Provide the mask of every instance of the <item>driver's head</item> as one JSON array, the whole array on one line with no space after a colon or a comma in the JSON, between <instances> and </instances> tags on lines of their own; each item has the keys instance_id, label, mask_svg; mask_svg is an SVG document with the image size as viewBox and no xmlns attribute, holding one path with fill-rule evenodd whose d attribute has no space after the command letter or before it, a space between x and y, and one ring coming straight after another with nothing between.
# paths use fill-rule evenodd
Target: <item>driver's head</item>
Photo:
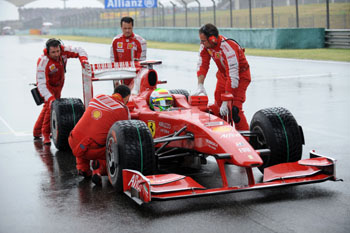
<instances>
[{"instance_id":1,"label":"driver's head","mask_svg":"<svg viewBox=\"0 0 350 233\"><path fill-rule=\"evenodd\" d=\"M134 22L133 18L129 17L130 16L126 16L122 18L120 23L121 25L122 32L125 37L127 37L127 38L132 36L133 32L133 28Z\"/></svg>"},{"instance_id":2,"label":"driver's head","mask_svg":"<svg viewBox=\"0 0 350 233\"><path fill-rule=\"evenodd\" d=\"M167 110L172 107L173 103L173 98L169 92L166 89L158 88L151 93L150 100L150 108L153 110L158 111L162 111Z\"/></svg>"}]
</instances>

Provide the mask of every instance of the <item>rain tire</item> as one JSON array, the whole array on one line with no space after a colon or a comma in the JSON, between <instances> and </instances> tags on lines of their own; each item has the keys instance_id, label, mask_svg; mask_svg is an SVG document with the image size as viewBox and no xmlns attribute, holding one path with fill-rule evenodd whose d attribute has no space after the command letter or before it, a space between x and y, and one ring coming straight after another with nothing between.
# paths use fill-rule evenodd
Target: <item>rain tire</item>
<instances>
[{"instance_id":1,"label":"rain tire","mask_svg":"<svg viewBox=\"0 0 350 233\"><path fill-rule=\"evenodd\" d=\"M154 174L156 167L156 163L153 138L150 131L147 126L143 121L135 120L123 120L114 123L109 131L106 142L106 162L108 178L111 184L118 192L122 192L123 188L123 184L122 169L130 169L138 171L145 175Z\"/></svg>"},{"instance_id":2,"label":"rain tire","mask_svg":"<svg viewBox=\"0 0 350 233\"><path fill-rule=\"evenodd\" d=\"M302 147L304 143L304 140L302 128L298 125L293 115L287 109L280 107L275 107L273 108L269 108L263 109L255 113L250 124L250 131L258 133L258 136L250 138L250 143L254 149L270 149L271 151L270 155L262 156L264 164L258 168L263 173L264 168L282 163L299 161L302 156Z\"/></svg>"},{"instance_id":3,"label":"rain tire","mask_svg":"<svg viewBox=\"0 0 350 233\"><path fill-rule=\"evenodd\" d=\"M62 98L54 101L51 106L51 117L50 122L52 137L53 142L58 150L69 150L70 148L68 142L68 138L71 131L82 116L85 110L84 106L81 100L77 98Z\"/></svg>"}]
</instances>

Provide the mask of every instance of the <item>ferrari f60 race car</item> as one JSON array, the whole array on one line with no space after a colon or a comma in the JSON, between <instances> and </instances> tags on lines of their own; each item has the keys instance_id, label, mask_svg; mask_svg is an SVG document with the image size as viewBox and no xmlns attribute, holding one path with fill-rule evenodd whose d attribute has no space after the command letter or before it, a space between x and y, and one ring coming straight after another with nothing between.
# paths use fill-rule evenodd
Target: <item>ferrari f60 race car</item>
<instances>
[{"instance_id":1,"label":"ferrari f60 race car","mask_svg":"<svg viewBox=\"0 0 350 233\"><path fill-rule=\"evenodd\" d=\"M150 109L149 100L151 93L164 81L159 81L157 73L152 67L157 64L161 64L161 61L91 64L89 69L83 69L83 80L84 102L86 108L93 95L92 81L133 79L132 84L132 94L128 104L132 120L118 121L110 128L106 143L106 157L108 178L110 182L118 191L122 191L139 204L157 200L165 200L254 190L274 187L322 182L329 180L336 181L335 159L319 155L314 151L310 151L310 158L301 160L304 138L302 130L291 113L286 108L278 107L263 109L255 113L251 121L250 131L237 131L234 127L233 116L229 116L225 119L213 114L214 110L208 105L208 96L190 96L186 90L170 90L174 100L174 105L169 111L154 111ZM53 102L51 122L54 143L58 149L67 149L68 134L84 112L84 105L80 99L60 99ZM207 188L198 183L191 177L180 174L162 172L162 167L171 165L200 168L207 160L209 156L213 157L217 163L220 172L222 184L214 188ZM224 164L237 165L245 170L248 182L244 185L229 186ZM263 174L263 182L256 182L252 168L258 168ZM229 101L233 97L228 95L222 97Z\"/></svg>"}]
</instances>

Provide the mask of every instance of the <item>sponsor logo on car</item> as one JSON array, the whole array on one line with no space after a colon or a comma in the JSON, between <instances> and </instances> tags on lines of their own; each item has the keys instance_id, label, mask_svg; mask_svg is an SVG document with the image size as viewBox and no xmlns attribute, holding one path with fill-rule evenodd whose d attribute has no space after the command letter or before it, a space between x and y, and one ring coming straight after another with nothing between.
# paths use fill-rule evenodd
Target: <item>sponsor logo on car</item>
<instances>
[{"instance_id":1,"label":"sponsor logo on car","mask_svg":"<svg viewBox=\"0 0 350 233\"><path fill-rule=\"evenodd\" d=\"M227 139L236 137L240 135L239 133L233 134L235 133L227 133L223 134L219 137L222 139Z\"/></svg>"},{"instance_id":2,"label":"sponsor logo on car","mask_svg":"<svg viewBox=\"0 0 350 233\"><path fill-rule=\"evenodd\" d=\"M159 126L167 129L171 129L171 124L163 122L159 122Z\"/></svg>"},{"instance_id":3,"label":"sponsor logo on car","mask_svg":"<svg viewBox=\"0 0 350 233\"><path fill-rule=\"evenodd\" d=\"M206 142L209 148L210 147L212 149L216 150L218 146L218 144L208 139L205 139Z\"/></svg>"},{"instance_id":4,"label":"sponsor logo on car","mask_svg":"<svg viewBox=\"0 0 350 233\"><path fill-rule=\"evenodd\" d=\"M233 128L230 126L219 126L217 127L213 127L212 130L216 132L220 132L225 133L223 132L228 132L232 131Z\"/></svg>"},{"instance_id":5,"label":"sponsor logo on car","mask_svg":"<svg viewBox=\"0 0 350 233\"><path fill-rule=\"evenodd\" d=\"M150 119L147 123L148 128L149 128L152 135L152 137L154 137L156 129L156 126L155 121L151 120Z\"/></svg>"},{"instance_id":6,"label":"sponsor logo on car","mask_svg":"<svg viewBox=\"0 0 350 233\"><path fill-rule=\"evenodd\" d=\"M141 191L140 184L143 180L142 177L138 176L140 175L134 174L130 180L128 184L128 186L129 186L135 189L139 192Z\"/></svg>"},{"instance_id":7,"label":"sponsor logo on car","mask_svg":"<svg viewBox=\"0 0 350 233\"><path fill-rule=\"evenodd\" d=\"M251 152L251 149L249 147L246 147L242 148L238 148L238 149L240 153L244 153Z\"/></svg>"},{"instance_id":8,"label":"sponsor logo on car","mask_svg":"<svg viewBox=\"0 0 350 233\"><path fill-rule=\"evenodd\" d=\"M239 147L244 145L244 143L242 142L237 142L236 145L237 146Z\"/></svg>"},{"instance_id":9,"label":"sponsor logo on car","mask_svg":"<svg viewBox=\"0 0 350 233\"><path fill-rule=\"evenodd\" d=\"M160 131L161 132L165 134L170 134L170 131L169 131L165 129L161 128Z\"/></svg>"},{"instance_id":10,"label":"sponsor logo on car","mask_svg":"<svg viewBox=\"0 0 350 233\"><path fill-rule=\"evenodd\" d=\"M214 122L209 122L205 123L205 126L211 127L216 126L224 125L224 122L222 121L212 121Z\"/></svg>"}]
</instances>

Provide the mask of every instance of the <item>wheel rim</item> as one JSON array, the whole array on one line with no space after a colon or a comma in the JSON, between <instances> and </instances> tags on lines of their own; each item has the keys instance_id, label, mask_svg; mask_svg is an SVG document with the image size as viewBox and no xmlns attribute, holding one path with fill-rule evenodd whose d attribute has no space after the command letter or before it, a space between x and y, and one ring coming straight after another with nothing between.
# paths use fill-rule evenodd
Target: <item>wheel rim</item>
<instances>
[{"instance_id":1,"label":"wheel rim","mask_svg":"<svg viewBox=\"0 0 350 233\"><path fill-rule=\"evenodd\" d=\"M255 126L252 130L254 132L258 134L258 135L255 142L256 142L256 146L255 144L254 147L256 149L270 149L266 140L263 129L259 126ZM264 164L258 169L262 169L268 166L270 162L270 156L262 156L261 159L262 157Z\"/></svg>"},{"instance_id":2,"label":"wheel rim","mask_svg":"<svg viewBox=\"0 0 350 233\"><path fill-rule=\"evenodd\" d=\"M113 137L111 137L108 139L107 148L107 162L106 160L107 166L107 170L109 174L110 177L112 178L116 177L119 171L119 154L117 148L117 146L115 146L116 143Z\"/></svg>"},{"instance_id":3,"label":"wheel rim","mask_svg":"<svg viewBox=\"0 0 350 233\"><path fill-rule=\"evenodd\" d=\"M268 147L267 144L265 136L262 129L258 126L257 126L255 127L254 127L252 131L258 134L256 142L259 149L260 148L266 148Z\"/></svg>"},{"instance_id":4,"label":"wheel rim","mask_svg":"<svg viewBox=\"0 0 350 233\"><path fill-rule=\"evenodd\" d=\"M51 126L52 137L54 141L57 141L57 136L58 132L57 127L57 119L56 112L54 111L52 111L52 115Z\"/></svg>"}]
</instances>

